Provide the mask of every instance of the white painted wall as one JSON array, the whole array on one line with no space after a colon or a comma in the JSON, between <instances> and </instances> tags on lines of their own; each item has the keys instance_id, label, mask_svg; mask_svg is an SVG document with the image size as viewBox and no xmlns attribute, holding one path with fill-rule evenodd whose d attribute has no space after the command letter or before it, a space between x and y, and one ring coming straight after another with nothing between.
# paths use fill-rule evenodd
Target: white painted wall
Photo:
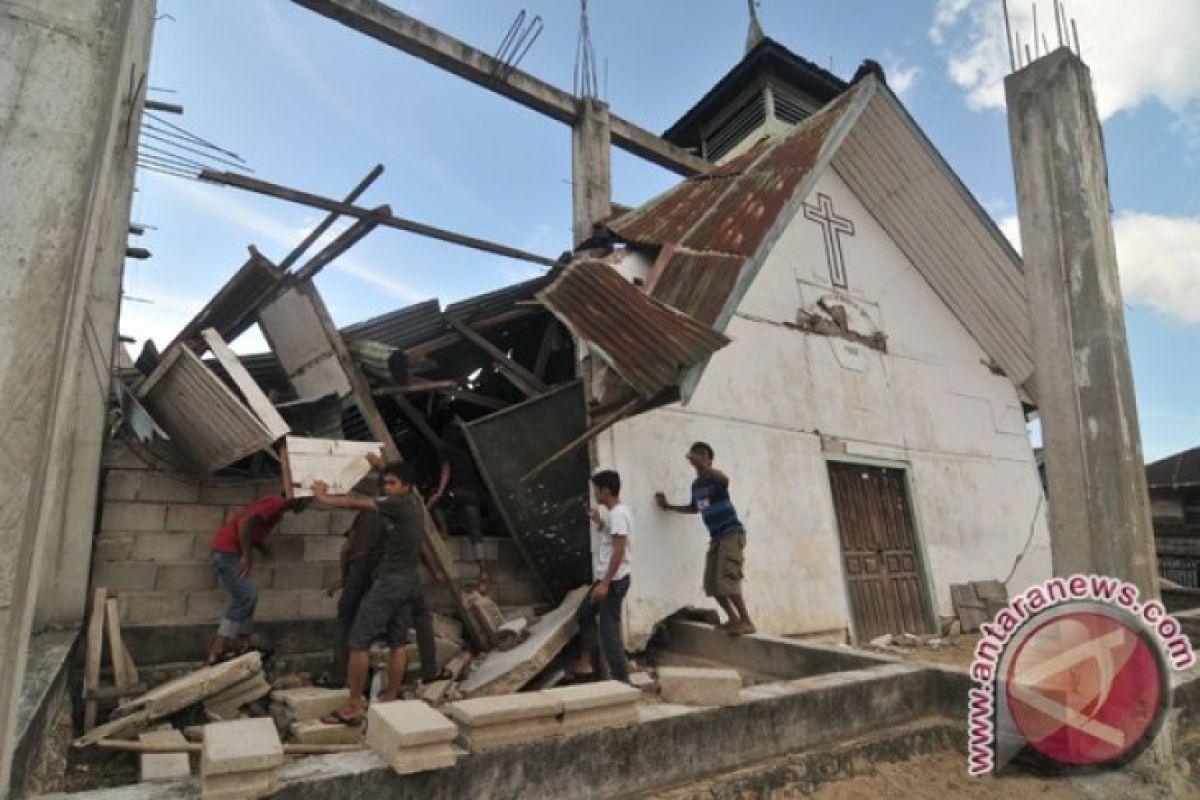
<instances>
[{"instance_id":1,"label":"white painted wall","mask_svg":"<svg viewBox=\"0 0 1200 800\"><path fill-rule=\"evenodd\" d=\"M726 330L734 342L714 356L687 408L675 405L621 423L599 438L595 450L598 467L613 467L622 473L625 499L635 514L634 578L627 604L627 627L632 645L640 647L658 620L684 605L712 605L701 594L701 578L707 535L699 518L661 512L653 505L653 492L663 489L674 503L685 504L693 474L683 457L692 440L706 440L716 449L716 464L730 475L732 497L748 530L746 596L760 631L798 633L847 627L849 616L838 536L822 441L836 440L845 457L882 459L909 468L915 517L939 613L951 614L949 583L1006 577L1028 540L1030 544L1009 585L1014 591L1050 575L1050 555L1041 490L1016 391L1011 382L988 371L986 355L837 175L830 171L815 189L833 198L835 212L854 221L857 235L842 239L850 289L836 291L830 283L820 226L799 216L789 224ZM888 337L887 354L839 339L804 333L784 326L823 297L848 306L856 331L882 330Z\"/></svg>"}]
</instances>

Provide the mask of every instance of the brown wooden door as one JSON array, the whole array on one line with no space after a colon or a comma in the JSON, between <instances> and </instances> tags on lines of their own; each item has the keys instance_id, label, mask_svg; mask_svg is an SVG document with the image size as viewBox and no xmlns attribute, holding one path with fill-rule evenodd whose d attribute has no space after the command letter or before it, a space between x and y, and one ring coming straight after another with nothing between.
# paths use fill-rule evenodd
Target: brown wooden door
<instances>
[{"instance_id":1,"label":"brown wooden door","mask_svg":"<svg viewBox=\"0 0 1200 800\"><path fill-rule=\"evenodd\" d=\"M887 633L935 633L926 597L924 573L918 550L903 470L882 467L830 462L829 471L857 640L861 643Z\"/></svg>"}]
</instances>

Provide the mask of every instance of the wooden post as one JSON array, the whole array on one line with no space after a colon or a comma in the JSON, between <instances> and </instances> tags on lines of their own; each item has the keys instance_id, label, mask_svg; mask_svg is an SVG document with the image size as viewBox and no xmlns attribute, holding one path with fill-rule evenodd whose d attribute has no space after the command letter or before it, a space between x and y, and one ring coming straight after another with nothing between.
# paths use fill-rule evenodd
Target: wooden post
<instances>
[{"instance_id":1,"label":"wooden post","mask_svg":"<svg viewBox=\"0 0 1200 800\"><path fill-rule=\"evenodd\" d=\"M99 687L99 680L103 650L104 619L106 610L107 590L103 588L97 588L94 593L91 615L89 620L83 689L85 701L84 732L89 731L96 726L98 714L98 704L96 700L89 698L89 692L95 692Z\"/></svg>"},{"instance_id":2,"label":"wooden post","mask_svg":"<svg viewBox=\"0 0 1200 800\"><path fill-rule=\"evenodd\" d=\"M495 363L502 373L519 390L530 398L546 393L549 389L539 378L505 354L480 334L459 320L448 316L448 323L463 337L485 352Z\"/></svg>"}]
</instances>

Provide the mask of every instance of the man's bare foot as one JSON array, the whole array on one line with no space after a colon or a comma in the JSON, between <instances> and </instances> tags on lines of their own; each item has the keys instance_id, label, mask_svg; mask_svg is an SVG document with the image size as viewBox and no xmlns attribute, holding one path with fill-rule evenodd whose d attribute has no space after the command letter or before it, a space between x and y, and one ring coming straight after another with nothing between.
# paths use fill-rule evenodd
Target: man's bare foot
<instances>
[{"instance_id":1,"label":"man's bare foot","mask_svg":"<svg viewBox=\"0 0 1200 800\"><path fill-rule=\"evenodd\" d=\"M486 570L480 573L478 585L478 590L480 594L486 596L489 592L491 579L490 574Z\"/></svg>"},{"instance_id":2,"label":"man's bare foot","mask_svg":"<svg viewBox=\"0 0 1200 800\"><path fill-rule=\"evenodd\" d=\"M751 622L740 620L735 623L729 625L726 629L729 634L736 636L748 635L756 633L756 628Z\"/></svg>"}]
</instances>

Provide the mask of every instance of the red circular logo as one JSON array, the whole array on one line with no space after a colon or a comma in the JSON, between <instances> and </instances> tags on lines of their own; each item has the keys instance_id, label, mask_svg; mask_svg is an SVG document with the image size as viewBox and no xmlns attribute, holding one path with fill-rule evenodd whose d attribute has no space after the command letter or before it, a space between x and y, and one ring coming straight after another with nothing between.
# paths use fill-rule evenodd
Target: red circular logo
<instances>
[{"instance_id":1,"label":"red circular logo","mask_svg":"<svg viewBox=\"0 0 1200 800\"><path fill-rule=\"evenodd\" d=\"M1034 629L1022 643L1008 665L1005 690L1012 720L1025 741L1038 752L1056 762L1069 765L1100 765L1122 759L1148 740L1161 716L1164 677L1160 657L1134 626L1106 613L1080 611L1059 615Z\"/></svg>"}]
</instances>

